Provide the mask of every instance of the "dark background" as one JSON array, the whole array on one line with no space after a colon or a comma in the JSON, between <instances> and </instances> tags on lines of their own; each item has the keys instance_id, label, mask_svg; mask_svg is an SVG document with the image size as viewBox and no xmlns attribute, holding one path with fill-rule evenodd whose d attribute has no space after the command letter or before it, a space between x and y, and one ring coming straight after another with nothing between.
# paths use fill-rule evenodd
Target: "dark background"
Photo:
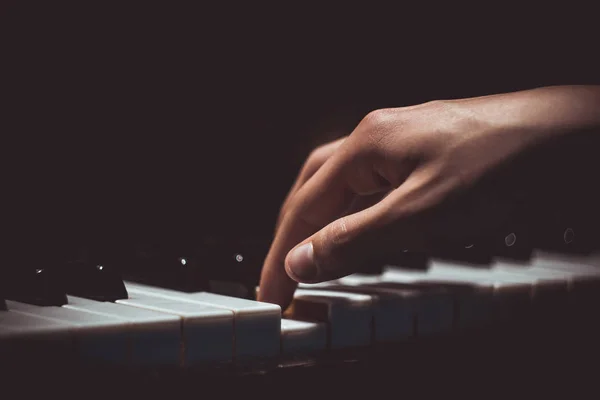
<instances>
[{"instance_id":1,"label":"dark background","mask_svg":"<svg viewBox=\"0 0 600 400\"><path fill-rule=\"evenodd\" d=\"M194 241L205 236L236 237L270 237L280 205L306 155L318 144L350 132L365 114L376 108L409 105L436 99L475 96L555 84L599 83L596 23L584 9L533 10L487 5L481 9L442 9L435 4L421 3L422 9L414 10L405 2L388 9L363 4L359 7L304 7L302 3L265 6L233 4L183 6L173 2L83 2L4 2L1 8L2 122L5 215L3 224L10 240L36 247L59 243L131 240Z\"/></svg>"}]
</instances>

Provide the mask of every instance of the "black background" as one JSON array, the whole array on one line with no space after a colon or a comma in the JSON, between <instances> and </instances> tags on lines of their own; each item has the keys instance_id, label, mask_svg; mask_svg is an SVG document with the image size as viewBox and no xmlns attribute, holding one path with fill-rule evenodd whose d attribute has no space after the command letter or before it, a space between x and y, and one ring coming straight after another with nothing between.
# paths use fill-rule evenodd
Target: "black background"
<instances>
[{"instance_id":1,"label":"black background","mask_svg":"<svg viewBox=\"0 0 600 400\"><path fill-rule=\"evenodd\" d=\"M4 2L1 9L1 56L4 105L2 119L5 225L10 238L34 245L79 241L151 239L177 241L216 235L225 237L270 236L280 204L307 154L318 144L350 132L365 114L376 108L409 105L435 99L474 96L556 84L598 83L597 28L588 10L538 9L531 11L488 5L480 9L443 9L434 4L421 3L422 9L401 2L388 9L364 3L358 7L305 7L303 3L263 6L228 3L184 5L173 2Z\"/></svg>"}]
</instances>

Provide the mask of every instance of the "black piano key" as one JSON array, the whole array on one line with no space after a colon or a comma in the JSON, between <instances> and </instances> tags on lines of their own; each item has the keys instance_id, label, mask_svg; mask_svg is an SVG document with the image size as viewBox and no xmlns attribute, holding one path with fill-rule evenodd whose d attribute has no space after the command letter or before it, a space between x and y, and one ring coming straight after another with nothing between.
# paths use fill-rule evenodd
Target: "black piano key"
<instances>
[{"instance_id":1,"label":"black piano key","mask_svg":"<svg viewBox=\"0 0 600 400\"><path fill-rule=\"evenodd\" d=\"M583 226L579 222L565 214L562 210L545 210L544 214L534 215L532 224L535 232L533 239L534 246L538 249L554 253L586 253L585 238Z\"/></svg>"},{"instance_id":2,"label":"black piano key","mask_svg":"<svg viewBox=\"0 0 600 400\"><path fill-rule=\"evenodd\" d=\"M492 233L480 239L479 246L493 258L498 258L522 262L530 260L534 250L534 243L532 239L532 231L530 223L530 218L526 208L522 207L516 210L503 224Z\"/></svg>"},{"instance_id":3,"label":"black piano key","mask_svg":"<svg viewBox=\"0 0 600 400\"><path fill-rule=\"evenodd\" d=\"M60 306L67 304L67 300L65 288L60 276L57 272L55 268L49 267L47 268L41 264L36 267L26 266L19 266L6 271L3 279L4 293L4 299L42 306Z\"/></svg>"},{"instance_id":4,"label":"black piano key","mask_svg":"<svg viewBox=\"0 0 600 400\"><path fill-rule=\"evenodd\" d=\"M268 241L259 239L251 240L238 239L231 241L222 241L207 243L198 247L196 253L202 266L202 271L208 282L210 292L251 299L255 298L255 288L259 283L262 266L269 248Z\"/></svg>"},{"instance_id":5,"label":"black piano key","mask_svg":"<svg viewBox=\"0 0 600 400\"><path fill-rule=\"evenodd\" d=\"M106 301L113 302L120 299L127 299L128 295L127 291L120 275L118 267L110 263L95 262L89 261L75 261L62 264L59 268L61 280L67 294L99 301Z\"/></svg>"},{"instance_id":6,"label":"black piano key","mask_svg":"<svg viewBox=\"0 0 600 400\"><path fill-rule=\"evenodd\" d=\"M174 246L144 246L136 248L129 259L120 263L121 276L126 280L187 292L206 291L208 287L206 275L196 257L190 251Z\"/></svg>"},{"instance_id":7,"label":"black piano key","mask_svg":"<svg viewBox=\"0 0 600 400\"><path fill-rule=\"evenodd\" d=\"M423 252L415 252L406 250L408 251L402 251L381 261L377 261L375 264L375 269L371 271L373 275L380 271L379 270L381 265L386 266L393 266L413 270L426 270L429 265L431 255ZM365 273L362 270L361 273Z\"/></svg>"},{"instance_id":8,"label":"black piano key","mask_svg":"<svg viewBox=\"0 0 600 400\"><path fill-rule=\"evenodd\" d=\"M486 266L490 264L493 259L488 247L482 242L474 240L467 243L446 243L437 247L432 253L432 257L443 260L461 262L461 263L476 266Z\"/></svg>"}]
</instances>

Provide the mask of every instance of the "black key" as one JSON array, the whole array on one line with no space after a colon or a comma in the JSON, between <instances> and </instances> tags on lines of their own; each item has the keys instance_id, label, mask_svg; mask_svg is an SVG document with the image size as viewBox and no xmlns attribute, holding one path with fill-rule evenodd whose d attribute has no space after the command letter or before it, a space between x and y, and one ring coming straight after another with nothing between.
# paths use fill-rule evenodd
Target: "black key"
<instances>
[{"instance_id":1,"label":"black key","mask_svg":"<svg viewBox=\"0 0 600 400\"><path fill-rule=\"evenodd\" d=\"M378 267L383 264L396 267L413 270L425 270L428 268L430 259L429 255L420 252L404 251L398 253L391 257L386 259L385 262L378 262L375 264L377 268Z\"/></svg>"},{"instance_id":2,"label":"black key","mask_svg":"<svg viewBox=\"0 0 600 400\"><path fill-rule=\"evenodd\" d=\"M46 267L39 265L38 267L24 266L19 266L10 270L5 272L6 276L2 280L4 288L3 289L5 299L42 306L61 306L67 303L67 299L65 289L60 277L55 268L50 267Z\"/></svg>"},{"instance_id":3,"label":"black key","mask_svg":"<svg viewBox=\"0 0 600 400\"><path fill-rule=\"evenodd\" d=\"M534 248L530 223L530 217L526 209L522 208L515 211L511 217L491 234L481 238L476 243L480 250L488 254L493 258L498 258L511 260L519 262L525 262L531 259Z\"/></svg>"},{"instance_id":4,"label":"black key","mask_svg":"<svg viewBox=\"0 0 600 400\"><path fill-rule=\"evenodd\" d=\"M76 261L66 263L59 267L60 271L60 278L65 288L66 293L75 296L101 301L106 301L113 302L120 299L127 299L128 295L118 269L115 265L108 263L99 263L87 261Z\"/></svg>"},{"instance_id":5,"label":"black key","mask_svg":"<svg viewBox=\"0 0 600 400\"><path fill-rule=\"evenodd\" d=\"M255 299L255 288L259 283L262 266L269 248L269 242L262 240L237 240L226 242L208 243L198 248L197 252L203 273L207 280L210 292L226 295L251 299Z\"/></svg>"},{"instance_id":6,"label":"black key","mask_svg":"<svg viewBox=\"0 0 600 400\"><path fill-rule=\"evenodd\" d=\"M187 253L181 249L173 248L162 248L146 246L147 247L137 249L131 258L121 263L120 273L124 279L155 286L186 292L206 291L208 287L208 283L205 272L200 267L200 265L196 257Z\"/></svg>"},{"instance_id":7,"label":"black key","mask_svg":"<svg viewBox=\"0 0 600 400\"><path fill-rule=\"evenodd\" d=\"M483 242L474 240L469 243L458 243L441 245L432 253L432 257L443 260L455 261L474 266L486 266L490 264L492 260L492 256L489 247Z\"/></svg>"},{"instance_id":8,"label":"black key","mask_svg":"<svg viewBox=\"0 0 600 400\"><path fill-rule=\"evenodd\" d=\"M597 245L595 242L597 239L597 225L589 218L582 214L576 213L573 209L569 210L569 206L563 204L563 209L548 210L545 214L536 216L535 225L536 230L535 239L535 247L550 252L558 253L586 255L591 253Z\"/></svg>"}]
</instances>

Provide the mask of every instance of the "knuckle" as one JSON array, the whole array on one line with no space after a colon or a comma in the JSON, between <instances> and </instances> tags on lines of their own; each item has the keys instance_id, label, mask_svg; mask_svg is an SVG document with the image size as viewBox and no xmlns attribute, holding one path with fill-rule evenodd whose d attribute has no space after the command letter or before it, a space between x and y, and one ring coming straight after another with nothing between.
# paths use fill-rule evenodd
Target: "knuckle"
<instances>
[{"instance_id":1,"label":"knuckle","mask_svg":"<svg viewBox=\"0 0 600 400\"><path fill-rule=\"evenodd\" d=\"M326 145L322 145L312 150L307 159L307 164L320 164L324 162L327 158L328 154Z\"/></svg>"},{"instance_id":2,"label":"knuckle","mask_svg":"<svg viewBox=\"0 0 600 400\"><path fill-rule=\"evenodd\" d=\"M359 130L363 143L362 147L363 151L378 153L385 152L391 136L402 132L407 117L403 109L379 109L371 112L361 121Z\"/></svg>"},{"instance_id":3,"label":"knuckle","mask_svg":"<svg viewBox=\"0 0 600 400\"><path fill-rule=\"evenodd\" d=\"M377 109L370 112L365 116L360 124L368 129L372 129L377 130L387 125L390 121L392 116L395 112L393 110L384 108L382 109Z\"/></svg>"},{"instance_id":4,"label":"knuckle","mask_svg":"<svg viewBox=\"0 0 600 400\"><path fill-rule=\"evenodd\" d=\"M314 173L317 170L331 157L336 150L344 141L348 137L344 136L335 141L323 144L313 149L307 158L305 162L303 167L306 172Z\"/></svg>"},{"instance_id":5,"label":"knuckle","mask_svg":"<svg viewBox=\"0 0 600 400\"><path fill-rule=\"evenodd\" d=\"M348 221L347 217L342 217L331 224L329 226L327 234L329 241L335 245L340 245L346 243L350 240L350 236L348 226Z\"/></svg>"}]
</instances>

